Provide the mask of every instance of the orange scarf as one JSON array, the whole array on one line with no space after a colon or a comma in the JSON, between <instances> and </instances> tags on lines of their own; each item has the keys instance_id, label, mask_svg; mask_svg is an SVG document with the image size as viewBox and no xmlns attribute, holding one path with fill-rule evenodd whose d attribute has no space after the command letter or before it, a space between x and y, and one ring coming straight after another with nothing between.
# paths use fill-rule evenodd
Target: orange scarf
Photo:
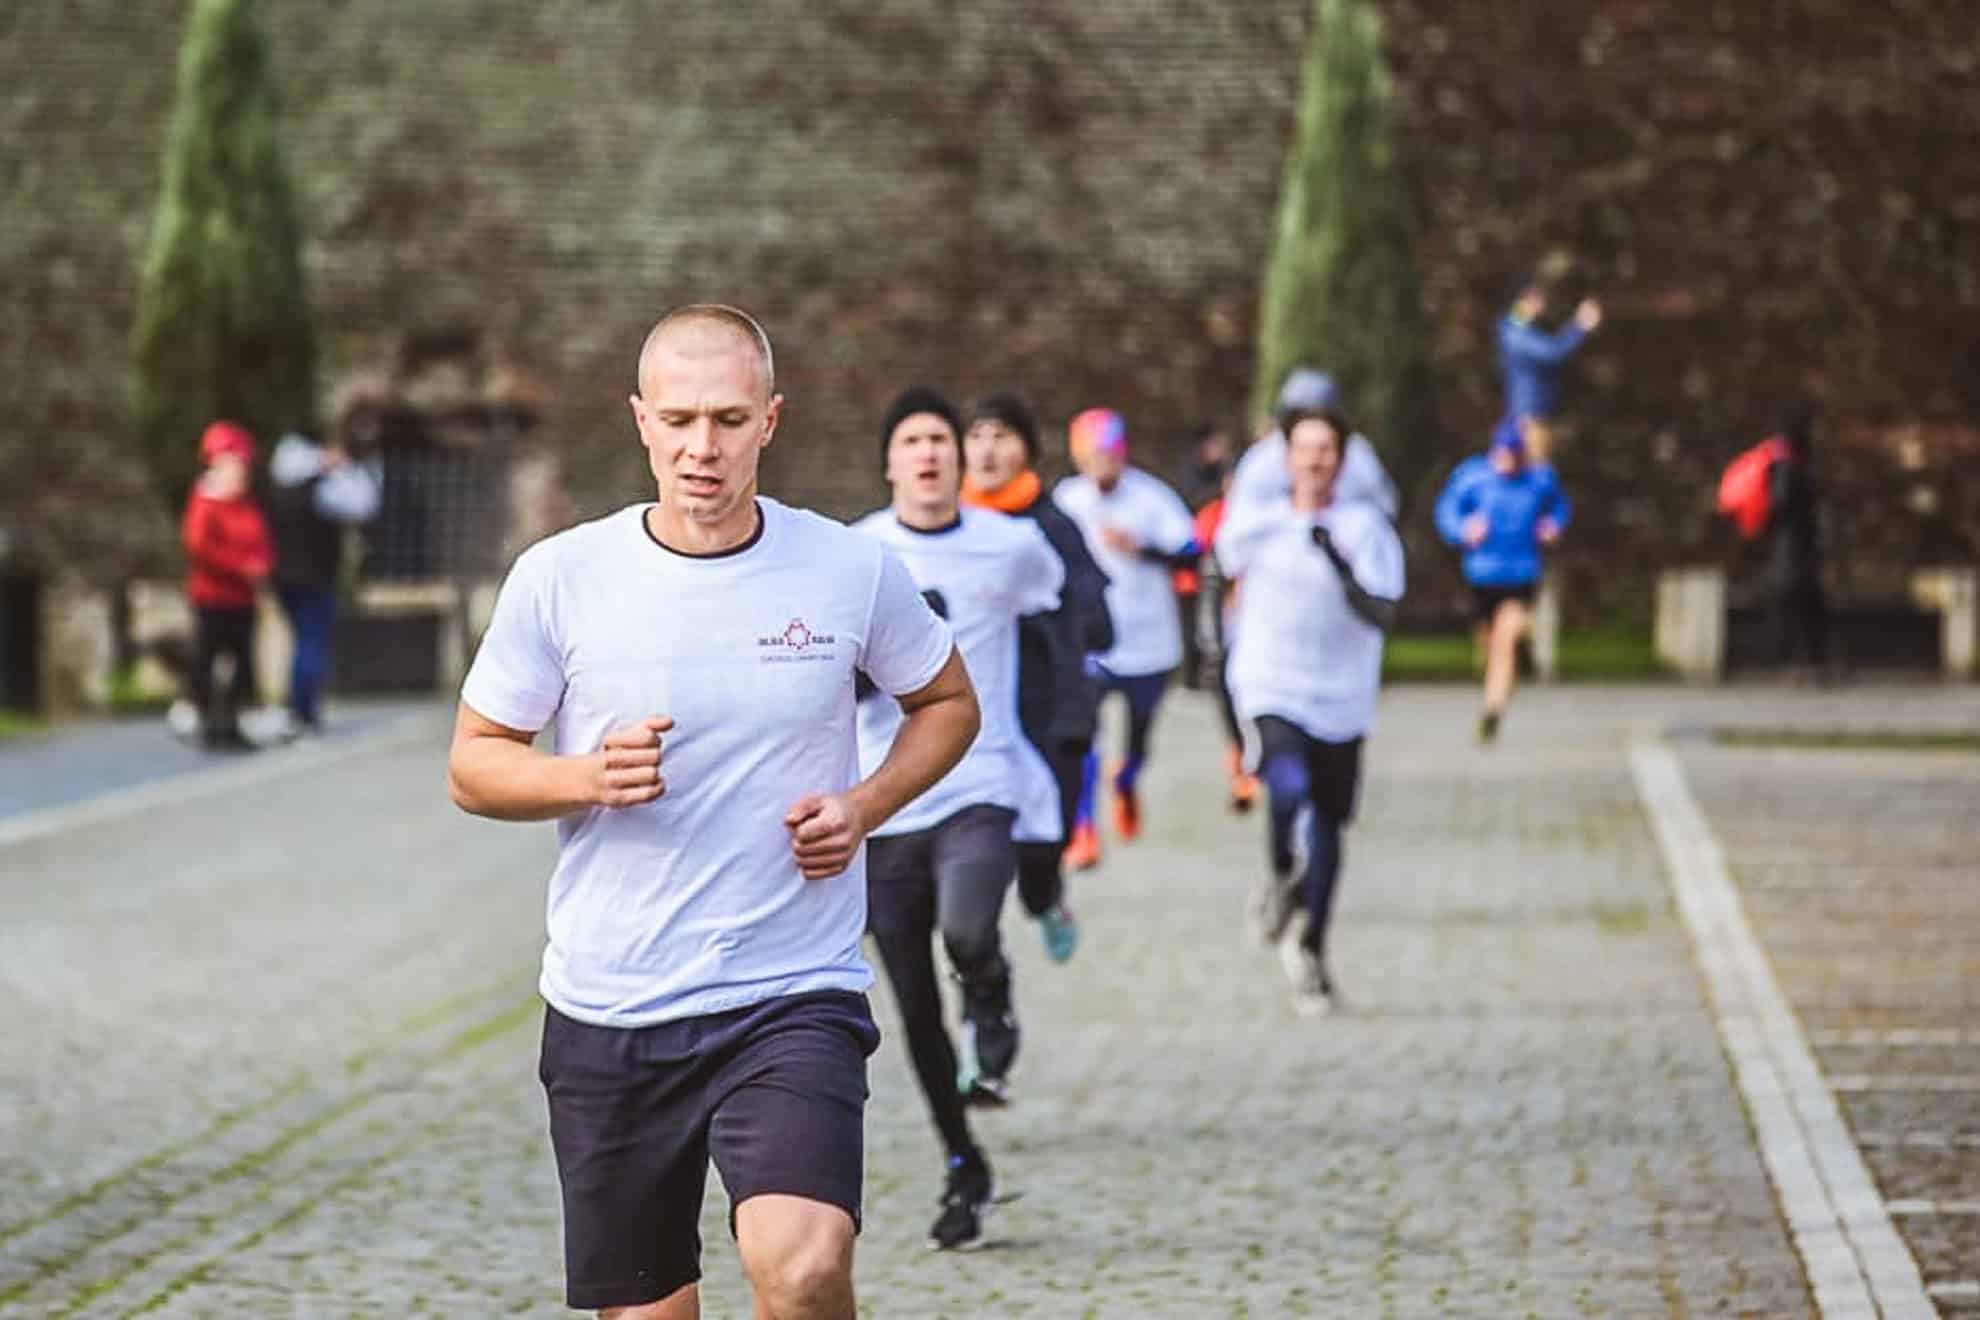
<instances>
[{"instance_id":1,"label":"orange scarf","mask_svg":"<svg viewBox=\"0 0 1980 1320\"><path fill-rule=\"evenodd\" d=\"M962 502L973 507L986 508L1009 514L1018 514L1030 508L1041 495L1042 482L1034 470L1027 469L996 490L985 490L966 476L961 489Z\"/></svg>"}]
</instances>

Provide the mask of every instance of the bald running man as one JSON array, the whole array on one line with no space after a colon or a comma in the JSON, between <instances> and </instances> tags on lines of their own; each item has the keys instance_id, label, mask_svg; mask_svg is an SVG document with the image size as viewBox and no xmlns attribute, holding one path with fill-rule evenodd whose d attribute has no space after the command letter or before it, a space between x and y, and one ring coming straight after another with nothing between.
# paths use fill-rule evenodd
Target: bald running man
<instances>
[{"instance_id":1,"label":"bald running man","mask_svg":"<svg viewBox=\"0 0 1980 1320\"><path fill-rule=\"evenodd\" d=\"M734 308L699 304L668 313L645 339L630 407L659 496L538 542L513 565L463 690L449 762L450 794L465 811L499 820L556 820L559 854L549 885L541 1069L563 1198L568 1305L630 1320L688 1320L699 1315L700 1208L711 1158L731 1198L730 1224L761 1318L837 1320L855 1315L852 1264L862 1185L866 1059L879 1042L865 993L874 978L863 956L866 837L958 763L980 726L976 697L950 632L886 545L758 494L758 466L781 416L770 342L753 319ZM896 698L904 718L884 758L862 779L855 716L856 671ZM545 727L554 728L554 751L532 746Z\"/></svg>"}]
</instances>

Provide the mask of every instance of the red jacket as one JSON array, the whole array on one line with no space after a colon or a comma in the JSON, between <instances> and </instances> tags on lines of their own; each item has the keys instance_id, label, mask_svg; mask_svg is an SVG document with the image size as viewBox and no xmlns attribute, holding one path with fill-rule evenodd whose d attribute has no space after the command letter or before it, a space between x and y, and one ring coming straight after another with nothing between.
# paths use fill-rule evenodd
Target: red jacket
<instances>
[{"instance_id":1,"label":"red jacket","mask_svg":"<svg viewBox=\"0 0 1980 1320\"><path fill-rule=\"evenodd\" d=\"M194 606L212 608L238 608L254 606L256 586L271 572L274 557L272 541L260 508L250 499L219 500L195 490L189 499L182 526L182 539L189 563L187 593Z\"/></svg>"}]
</instances>

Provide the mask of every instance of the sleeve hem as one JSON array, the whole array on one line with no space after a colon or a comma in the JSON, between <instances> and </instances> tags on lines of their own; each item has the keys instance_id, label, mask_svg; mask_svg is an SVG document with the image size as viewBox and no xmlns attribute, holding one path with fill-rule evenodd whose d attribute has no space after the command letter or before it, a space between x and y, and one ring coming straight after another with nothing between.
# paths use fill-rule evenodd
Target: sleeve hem
<instances>
[{"instance_id":1,"label":"sleeve hem","mask_svg":"<svg viewBox=\"0 0 1980 1320\"><path fill-rule=\"evenodd\" d=\"M522 704L489 691L486 684L474 682L471 677L462 690L461 701L484 718L508 728L534 734L541 731L555 713L555 706L540 717L534 717Z\"/></svg>"},{"instance_id":2,"label":"sleeve hem","mask_svg":"<svg viewBox=\"0 0 1980 1320\"><path fill-rule=\"evenodd\" d=\"M956 644L952 634L945 626L944 631L944 644L935 663L913 681L899 687L890 687L886 689L890 695L897 697L907 695L924 688L935 679L946 665L950 655L956 652Z\"/></svg>"}]
</instances>

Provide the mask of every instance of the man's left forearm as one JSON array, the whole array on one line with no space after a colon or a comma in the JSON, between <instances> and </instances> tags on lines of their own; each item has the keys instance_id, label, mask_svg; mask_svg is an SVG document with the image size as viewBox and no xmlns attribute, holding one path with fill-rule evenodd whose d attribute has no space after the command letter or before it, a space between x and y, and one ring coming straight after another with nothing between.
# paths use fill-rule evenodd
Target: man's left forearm
<instances>
[{"instance_id":1,"label":"man's left forearm","mask_svg":"<svg viewBox=\"0 0 1980 1320\"><path fill-rule=\"evenodd\" d=\"M905 718L884 761L847 795L857 809L864 831L869 833L938 781L963 758L982 723L976 696L958 653L954 653L934 683L902 700Z\"/></svg>"}]
</instances>

